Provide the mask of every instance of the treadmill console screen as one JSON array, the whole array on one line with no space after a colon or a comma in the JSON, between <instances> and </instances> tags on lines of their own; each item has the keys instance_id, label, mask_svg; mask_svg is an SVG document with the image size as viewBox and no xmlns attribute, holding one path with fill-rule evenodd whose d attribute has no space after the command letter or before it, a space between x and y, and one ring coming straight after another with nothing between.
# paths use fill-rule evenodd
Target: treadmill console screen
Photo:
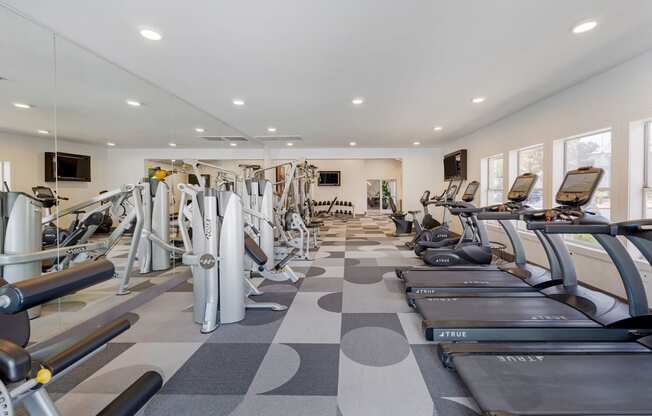
<instances>
[{"instance_id":1,"label":"treadmill console screen","mask_svg":"<svg viewBox=\"0 0 652 416\"><path fill-rule=\"evenodd\" d=\"M476 194L479 187L479 182L475 181L473 181L468 184L466 189L461 199L465 202L470 202L474 200Z\"/></svg>"},{"instance_id":2,"label":"treadmill console screen","mask_svg":"<svg viewBox=\"0 0 652 416\"><path fill-rule=\"evenodd\" d=\"M567 172L567 173L561 186L556 196L556 202L563 205L576 206L581 206L587 204L591 199L600 182L604 171L600 168L581 168Z\"/></svg>"},{"instance_id":3,"label":"treadmill console screen","mask_svg":"<svg viewBox=\"0 0 652 416\"><path fill-rule=\"evenodd\" d=\"M507 197L509 201L516 202L521 202L526 200L529 196L539 176L530 173L526 173L517 177L514 182L509 192Z\"/></svg>"}]
</instances>

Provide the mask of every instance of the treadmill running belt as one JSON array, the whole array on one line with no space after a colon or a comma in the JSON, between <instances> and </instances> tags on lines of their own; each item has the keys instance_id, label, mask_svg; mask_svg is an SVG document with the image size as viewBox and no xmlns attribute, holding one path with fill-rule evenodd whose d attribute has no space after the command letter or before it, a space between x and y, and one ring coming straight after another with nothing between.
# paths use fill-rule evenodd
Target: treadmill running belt
<instances>
[{"instance_id":1,"label":"treadmill running belt","mask_svg":"<svg viewBox=\"0 0 652 416\"><path fill-rule=\"evenodd\" d=\"M497 270L478 271L432 270L425 271L419 270L410 270L404 273L405 285L409 292L411 288L434 287L491 287L493 286L523 288L530 288L532 287L521 279L503 271Z\"/></svg>"},{"instance_id":2,"label":"treadmill running belt","mask_svg":"<svg viewBox=\"0 0 652 416\"><path fill-rule=\"evenodd\" d=\"M520 415L652 415L652 358L648 354L570 355L517 355L498 356L464 356L454 357L454 365L481 409L488 414L491 412Z\"/></svg>"},{"instance_id":3,"label":"treadmill running belt","mask_svg":"<svg viewBox=\"0 0 652 416\"><path fill-rule=\"evenodd\" d=\"M461 298L427 298L415 300L415 305L425 321L435 321L441 323L448 321L483 321L487 322L516 321L534 321L544 323L552 321L562 323L579 320L592 322L581 312L565 304L546 297L518 298Z\"/></svg>"}]
</instances>

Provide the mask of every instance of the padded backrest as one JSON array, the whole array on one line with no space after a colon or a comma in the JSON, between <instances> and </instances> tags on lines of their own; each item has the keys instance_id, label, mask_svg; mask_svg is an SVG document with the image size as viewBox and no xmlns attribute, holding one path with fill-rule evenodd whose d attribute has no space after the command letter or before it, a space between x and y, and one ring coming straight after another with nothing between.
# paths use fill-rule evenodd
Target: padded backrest
<instances>
[{"instance_id":1,"label":"padded backrest","mask_svg":"<svg viewBox=\"0 0 652 416\"><path fill-rule=\"evenodd\" d=\"M390 196L389 195L388 202L390 207L393 213L396 213L397 211L397 207L392 197Z\"/></svg>"},{"instance_id":2,"label":"padded backrest","mask_svg":"<svg viewBox=\"0 0 652 416\"><path fill-rule=\"evenodd\" d=\"M247 233L244 234L245 250L246 253L257 265L262 266L266 264L268 260L268 258L259 245L255 241L254 239L250 237Z\"/></svg>"},{"instance_id":3,"label":"padded backrest","mask_svg":"<svg viewBox=\"0 0 652 416\"><path fill-rule=\"evenodd\" d=\"M27 311L23 311L15 314L0 314L0 328L2 328L2 333L1 338L12 342L23 347L27 346L30 338L30 323Z\"/></svg>"}]
</instances>

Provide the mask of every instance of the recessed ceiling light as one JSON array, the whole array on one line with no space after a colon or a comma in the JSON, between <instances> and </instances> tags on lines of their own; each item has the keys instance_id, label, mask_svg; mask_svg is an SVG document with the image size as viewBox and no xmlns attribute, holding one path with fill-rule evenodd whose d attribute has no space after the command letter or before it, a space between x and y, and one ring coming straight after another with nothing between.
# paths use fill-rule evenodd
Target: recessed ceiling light
<instances>
[{"instance_id":1,"label":"recessed ceiling light","mask_svg":"<svg viewBox=\"0 0 652 416\"><path fill-rule=\"evenodd\" d=\"M110 147L114 147L116 144L112 142L107 142L106 145Z\"/></svg>"},{"instance_id":2,"label":"recessed ceiling light","mask_svg":"<svg viewBox=\"0 0 652 416\"><path fill-rule=\"evenodd\" d=\"M351 146L356 146L357 144L357 142L353 141L348 144Z\"/></svg>"},{"instance_id":3,"label":"recessed ceiling light","mask_svg":"<svg viewBox=\"0 0 652 416\"><path fill-rule=\"evenodd\" d=\"M28 109L32 108L32 105L21 103L13 103L13 106L17 108L24 109Z\"/></svg>"},{"instance_id":4,"label":"recessed ceiling light","mask_svg":"<svg viewBox=\"0 0 652 416\"><path fill-rule=\"evenodd\" d=\"M355 105L360 105L364 103L364 98L360 97L357 97L352 99L352 103Z\"/></svg>"},{"instance_id":5,"label":"recessed ceiling light","mask_svg":"<svg viewBox=\"0 0 652 416\"><path fill-rule=\"evenodd\" d=\"M139 107L143 105L139 102L134 100L126 100L126 103L131 106L135 107Z\"/></svg>"},{"instance_id":6,"label":"recessed ceiling light","mask_svg":"<svg viewBox=\"0 0 652 416\"><path fill-rule=\"evenodd\" d=\"M237 147L237 143L230 143L230 146L233 147Z\"/></svg>"},{"instance_id":7,"label":"recessed ceiling light","mask_svg":"<svg viewBox=\"0 0 652 416\"><path fill-rule=\"evenodd\" d=\"M271 126L267 128L267 131L271 133L275 133L277 130L277 128L275 127L271 127Z\"/></svg>"},{"instance_id":8,"label":"recessed ceiling light","mask_svg":"<svg viewBox=\"0 0 652 416\"><path fill-rule=\"evenodd\" d=\"M443 127L441 126L436 126L432 129L435 131L442 131L443 129Z\"/></svg>"},{"instance_id":9,"label":"recessed ceiling light","mask_svg":"<svg viewBox=\"0 0 652 416\"><path fill-rule=\"evenodd\" d=\"M597 21L593 20L588 20L579 23L572 28L572 33L576 34L580 34L585 33L592 30L596 28L598 24Z\"/></svg>"},{"instance_id":10,"label":"recessed ceiling light","mask_svg":"<svg viewBox=\"0 0 652 416\"><path fill-rule=\"evenodd\" d=\"M48 130L44 130L40 129L36 131L39 132L37 133L44 135L50 134L49 133L49 131Z\"/></svg>"},{"instance_id":11,"label":"recessed ceiling light","mask_svg":"<svg viewBox=\"0 0 652 416\"><path fill-rule=\"evenodd\" d=\"M176 147L177 145L176 143L170 142L169 145L171 147Z\"/></svg>"},{"instance_id":12,"label":"recessed ceiling light","mask_svg":"<svg viewBox=\"0 0 652 416\"><path fill-rule=\"evenodd\" d=\"M196 127L198 128L195 128L195 131L199 133L204 133L205 131L205 129L200 127Z\"/></svg>"},{"instance_id":13,"label":"recessed ceiling light","mask_svg":"<svg viewBox=\"0 0 652 416\"><path fill-rule=\"evenodd\" d=\"M160 33L150 29L141 29L140 32L141 36L149 40L158 41L162 39L162 35Z\"/></svg>"},{"instance_id":14,"label":"recessed ceiling light","mask_svg":"<svg viewBox=\"0 0 652 416\"><path fill-rule=\"evenodd\" d=\"M477 104L484 102L486 99L485 97L479 96L481 97L476 97L472 99L472 103Z\"/></svg>"},{"instance_id":15,"label":"recessed ceiling light","mask_svg":"<svg viewBox=\"0 0 652 416\"><path fill-rule=\"evenodd\" d=\"M293 142L289 142L288 141L287 146L291 146L290 147L294 145L294 143Z\"/></svg>"},{"instance_id":16,"label":"recessed ceiling light","mask_svg":"<svg viewBox=\"0 0 652 416\"><path fill-rule=\"evenodd\" d=\"M245 105L245 101L242 99L233 99L232 101L233 105L238 106L243 106Z\"/></svg>"},{"instance_id":17,"label":"recessed ceiling light","mask_svg":"<svg viewBox=\"0 0 652 416\"><path fill-rule=\"evenodd\" d=\"M419 146L421 143L418 141L414 141L416 142L413 142L414 147L415 146Z\"/></svg>"}]
</instances>

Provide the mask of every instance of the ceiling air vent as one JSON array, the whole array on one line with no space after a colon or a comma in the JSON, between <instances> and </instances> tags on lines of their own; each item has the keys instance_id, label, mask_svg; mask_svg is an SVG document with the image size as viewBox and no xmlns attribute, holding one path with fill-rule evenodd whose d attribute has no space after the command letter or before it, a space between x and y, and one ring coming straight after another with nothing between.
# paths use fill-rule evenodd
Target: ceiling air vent
<instances>
[{"instance_id":1,"label":"ceiling air vent","mask_svg":"<svg viewBox=\"0 0 652 416\"><path fill-rule=\"evenodd\" d=\"M299 136L255 136L256 139L266 143L274 143L295 142L301 142L302 138Z\"/></svg>"},{"instance_id":2,"label":"ceiling air vent","mask_svg":"<svg viewBox=\"0 0 652 416\"><path fill-rule=\"evenodd\" d=\"M247 142L247 138L240 136L201 136L200 139L213 142Z\"/></svg>"}]
</instances>

